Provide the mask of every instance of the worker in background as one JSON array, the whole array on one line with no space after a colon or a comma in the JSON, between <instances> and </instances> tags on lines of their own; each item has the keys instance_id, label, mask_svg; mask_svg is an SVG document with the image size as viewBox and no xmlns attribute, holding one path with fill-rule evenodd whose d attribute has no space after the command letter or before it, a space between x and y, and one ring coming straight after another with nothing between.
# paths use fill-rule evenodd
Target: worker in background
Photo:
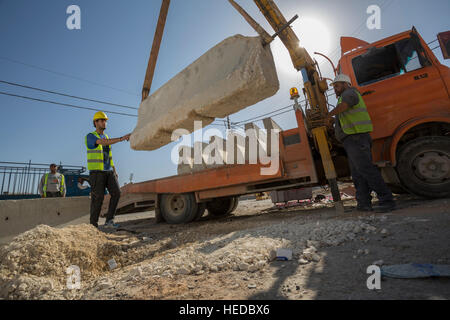
<instances>
[{"instance_id":1,"label":"worker in background","mask_svg":"<svg viewBox=\"0 0 450 320\"><path fill-rule=\"evenodd\" d=\"M39 193L42 198L59 197L66 197L65 176L57 172L58 168L56 164L50 164L50 172L43 175L40 181L38 188Z\"/></svg>"},{"instance_id":2,"label":"worker in background","mask_svg":"<svg viewBox=\"0 0 450 320\"><path fill-rule=\"evenodd\" d=\"M384 181L378 168L373 164L372 153L372 140L370 134L373 130L372 122L364 101L358 90L352 86L349 76L341 74L336 77L333 83L334 90L338 99L338 103L335 109L330 112L328 116L329 123L335 115L335 131L336 139L342 143L346 151L348 158L352 177L356 190L357 210L364 211L388 212L395 209L395 204L392 193ZM371 191L375 191L379 200L378 206L372 207L372 202Z\"/></svg>"},{"instance_id":3,"label":"worker in background","mask_svg":"<svg viewBox=\"0 0 450 320\"><path fill-rule=\"evenodd\" d=\"M93 118L93 124L96 130L86 135L85 142L87 149L87 154L88 170L90 171L89 182L91 190L90 223L98 228L98 222L106 188L111 196L106 220L105 227L110 227L115 228L120 227L113 222L120 195L120 190L117 173L113 161L111 149L111 145L115 144L122 141L129 141L130 134L117 138L110 139L104 132L106 128L108 117L104 112L98 111Z\"/></svg>"}]
</instances>

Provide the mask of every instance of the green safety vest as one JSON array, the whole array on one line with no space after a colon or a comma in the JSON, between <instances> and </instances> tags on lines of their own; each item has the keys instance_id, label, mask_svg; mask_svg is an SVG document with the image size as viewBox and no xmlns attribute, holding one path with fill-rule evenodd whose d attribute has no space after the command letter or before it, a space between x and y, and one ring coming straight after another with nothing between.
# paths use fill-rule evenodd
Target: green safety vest
<instances>
[{"instance_id":1,"label":"green safety vest","mask_svg":"<svg viewBox=\"0 0 450 320\"><path fill-rule=\"evenodd\" d=\"M46 173L45 175L43 189L43 193L44 199L46 196L48 180L49 173ZM63 194L63 191L65 187L65 179L64 175L61 174L61 180L60 193Z\"/></svg>"},{"instance_id":2,"label":"green safety vest","mask_svg":"<svg viewBox=\"0 0 450 320\"><path fill-rule=\"evenodd\" d=\"M97 148L93 149L89 149L87 145L87 136L86 134L85 141L85 142L87 150L87 161L88 165L87 166L89 171L96 170L104 170L103 145L98 145ZM112 156L111 146L109 146L109 155L110 163L111 167L114 167ZM101 139L99 135L96 131L92 132L98 139ZM109 139L109 137L105 134L104 134L107 139Z\"/></svg>"},{"instance_id":3,"label":"green safety vest","mask_svg":"<svg viewBox=\"0 0 450 320\"><path fill-rule=\"evenodd\" d=\"M339 118L341 127L345 134L351 135L352 134L367 133L373 131L373 127L372 122L365 103L360 93L357 92L359 99L358 104L350 108L346 111L339 114ZM342 97L339 97L338 104L342 103Z\"/></svg>"}]
</instances>

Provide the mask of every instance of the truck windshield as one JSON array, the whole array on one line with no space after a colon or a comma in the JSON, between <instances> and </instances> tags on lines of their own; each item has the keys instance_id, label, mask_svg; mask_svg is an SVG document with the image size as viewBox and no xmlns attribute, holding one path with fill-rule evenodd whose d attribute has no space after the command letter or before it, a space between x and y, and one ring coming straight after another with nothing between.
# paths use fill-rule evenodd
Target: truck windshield
<instances>
[{"instance_id":1,"label":"truck windshield","mask_svg":"<svg viewBox=\"0 0 450 320\"><path fill-rule=\"evenodd\" d=\"M408 38L387 46L379 48L372 47L365 53L353 59L352 63L357 81L360 87L397 76L419 69L423 67L418 57L418 56L414 41L412 39Z\"/></svg>"}]
</instances>

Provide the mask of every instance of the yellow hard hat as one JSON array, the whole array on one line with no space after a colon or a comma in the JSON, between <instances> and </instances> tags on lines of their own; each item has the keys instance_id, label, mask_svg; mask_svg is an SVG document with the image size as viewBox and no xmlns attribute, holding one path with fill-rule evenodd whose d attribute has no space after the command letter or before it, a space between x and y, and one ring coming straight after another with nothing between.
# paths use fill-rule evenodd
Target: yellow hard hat
<instances>
[{"instance_id":1,"label":"yellow hard hat","mask_svg":"<svg viewBox=\"0 0 450 320\"><path fill-rule=\"evenodd\" d=\"M107 115L103 112L101 111L97 111L99 112L96 112L93 118L93 122L94 121L101 119L105 119L108 120L108 119Z\"/></svg>"}]
</instances>

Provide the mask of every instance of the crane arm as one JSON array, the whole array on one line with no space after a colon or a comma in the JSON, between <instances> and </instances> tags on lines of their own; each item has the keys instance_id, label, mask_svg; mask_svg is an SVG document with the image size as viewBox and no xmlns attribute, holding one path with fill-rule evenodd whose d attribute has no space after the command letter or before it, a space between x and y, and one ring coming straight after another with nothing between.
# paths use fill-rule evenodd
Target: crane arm
<instances>
[{"instance_id":1,"label":"crane arm","mask_svg":"<svg viewBox=\"0 0 450 320\"><path fill-rule=\"evenodd\" d=\"M143 86L142 93L142 102L148 97L150 91L154 73L158 56L165 25L169 7L170 5L170 0L163 0L162 3L155 33L147 68Z\"/></svg>"},{"instance_id":2,"label":"crane arm","mask_svg":"<svg viewBox=\"0 0 450 320\"><path fill-rule=\"evenodd\" d=\"M285 46L288 50L295 68L299 71L305 67L309 72L312 72L314 68L314 62L306 50L300 46L300 41L290 26L288 26L283 30L278 35ZM288 23L287 21L273 0L253 0L274 30L278 32Z\"/></svg>"}]
</instances>

